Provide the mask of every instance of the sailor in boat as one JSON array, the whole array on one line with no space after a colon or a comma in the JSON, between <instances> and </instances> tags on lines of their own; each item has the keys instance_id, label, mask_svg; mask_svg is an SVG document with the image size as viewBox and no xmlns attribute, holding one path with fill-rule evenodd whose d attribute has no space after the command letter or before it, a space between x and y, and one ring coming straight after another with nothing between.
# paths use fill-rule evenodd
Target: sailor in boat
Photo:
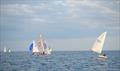
<instances>
[{"instance_id":1,"label":"sailor in boat","mask_svg":"<svg viewBox=\"0 0 120 71\"><path fill-rule=\"evenodd\" d=\"M104 53L100 55L99 54L99 58L107 58L106 54Z\"/></svg>"},{"instance_id":2,"label":"sailor in boat","mask_svg":"<svg viewBox=\"0 0 120 71\"><path fill-rule=\"evenodd\" d=\"M44 53L43 51L42 55L46 55L45 51Z\"/></svg>"},{"instance_id":3,"label":"sailor in boat","mask_svg":"<svg viewBox=\"0 0 120 71\"><path fill-rule=\"evenodd\" d=\"M106 56L105 52L103 55L104 56Z\"/></svg>"}]
</instances>

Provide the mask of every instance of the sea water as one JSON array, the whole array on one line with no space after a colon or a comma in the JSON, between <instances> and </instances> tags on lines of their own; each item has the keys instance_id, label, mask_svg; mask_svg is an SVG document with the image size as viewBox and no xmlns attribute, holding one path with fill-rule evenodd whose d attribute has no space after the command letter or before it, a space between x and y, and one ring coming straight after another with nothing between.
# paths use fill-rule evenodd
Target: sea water
<instances>
[{"instance_id":1,"label":"sea water","mask_svg":"<svg viewBox=\"0 0 120 71\"><path fill-rule=\"evenodd\" d=\"M0 71L120 71L120 51L106 51L105 53L107 54L108 58L106 59L102 59L98 58L97 54L92 52L86 51L55 51L50 55L40 56L36 56L32 55L28 52L17 52L5 53L1 52L0 55Z\"/></svg>"}]
</instances>

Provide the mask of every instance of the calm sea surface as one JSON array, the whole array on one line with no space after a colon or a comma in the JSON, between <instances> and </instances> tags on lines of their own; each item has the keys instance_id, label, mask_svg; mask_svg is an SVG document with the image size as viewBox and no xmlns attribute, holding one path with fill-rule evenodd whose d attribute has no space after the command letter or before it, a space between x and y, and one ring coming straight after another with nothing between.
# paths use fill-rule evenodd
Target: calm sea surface
<instances>
[{"instance_id":1,"label":"calm sea surface","mask_svg":"<svg viewBox=\"0 0 120 71\"><path fill-rule=\"evenodd\" d=\"M55 51L57 52L53 52L51 55L47 56L34 56L27 52L17 52L5 53L1 52L0 55L0 71L120 71L120 51L106 51L105 53L107 54L108 58L109 59L101 59L97 58L97 55L95 53L86 51Z\"/></svg>"}]
</instances>

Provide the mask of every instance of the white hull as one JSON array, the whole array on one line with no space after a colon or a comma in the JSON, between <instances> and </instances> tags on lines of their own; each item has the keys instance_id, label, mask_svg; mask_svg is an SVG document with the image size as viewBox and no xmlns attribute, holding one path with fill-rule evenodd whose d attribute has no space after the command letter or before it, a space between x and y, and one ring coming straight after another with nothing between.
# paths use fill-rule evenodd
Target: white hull
<instances>
[{"instance_id":1,"label":"white hull","mask_svg":"<svg viewBox=\"0 0 120 71\"><path fill-rule=\"evenodd\" d=\"M107 56L100 55L97 57L101 58L105 58L106 60Z\"/></svg>"}]
</instances>

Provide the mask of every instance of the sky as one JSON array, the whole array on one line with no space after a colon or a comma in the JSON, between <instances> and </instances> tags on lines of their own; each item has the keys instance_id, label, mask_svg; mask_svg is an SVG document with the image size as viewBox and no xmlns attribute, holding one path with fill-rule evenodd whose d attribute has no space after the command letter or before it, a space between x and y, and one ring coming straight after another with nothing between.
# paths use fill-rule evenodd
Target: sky
<instances>
[{"instance_id":1,"label":"sky","mask_svg":"<svg viewBox=\"0 0 120 71\"><path fill-rule=\"evenodd\" d=\"M105 31L107 32L107 36L105 42L105 44L103 50L120 50L120 43L119 45L120 39L120 7L120 1L118 0L0 0L0 50L2 51L4 47L9 48L13 51L28 51L28 48L32 40L36 40L38 39L40 34L42 34L48 45L56 51L77 51L88 50L88 52L99 35Z\"/></svg>"}]
</instances>

